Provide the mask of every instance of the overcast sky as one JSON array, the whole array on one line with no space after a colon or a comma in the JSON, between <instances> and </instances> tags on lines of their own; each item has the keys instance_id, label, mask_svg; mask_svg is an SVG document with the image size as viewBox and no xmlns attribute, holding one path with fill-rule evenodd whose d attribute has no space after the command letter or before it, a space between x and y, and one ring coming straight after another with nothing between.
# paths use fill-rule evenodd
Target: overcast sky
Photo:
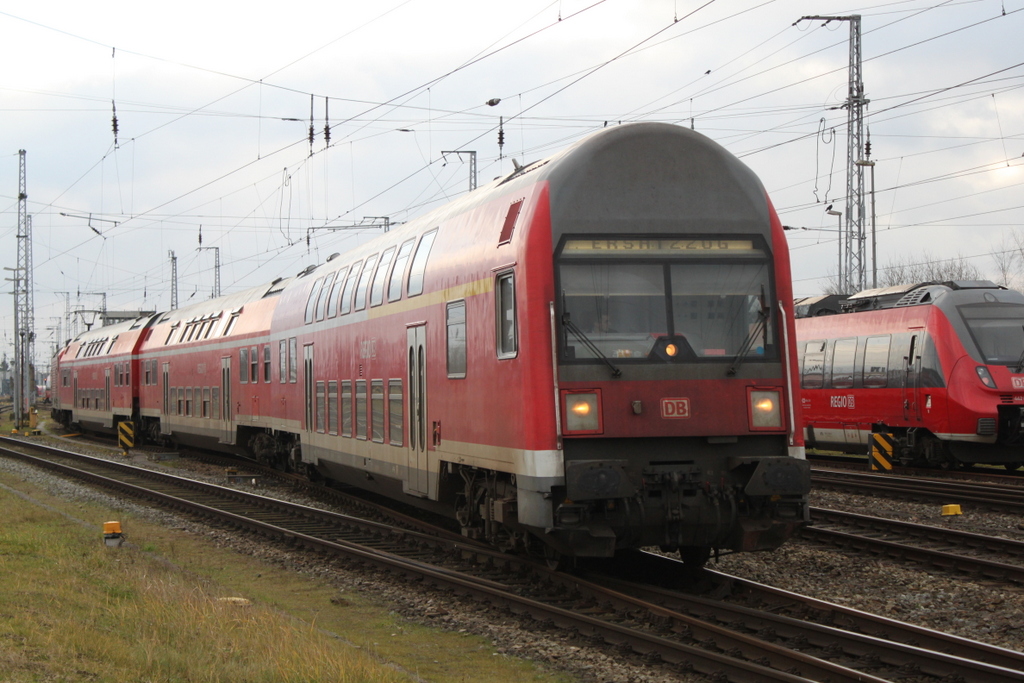
<instances>
[{"instance_id":1,"label":"overcast sky","mask_svg":"<svg viewBox=\"0 0 1024 683\"><path fill-rule=\"evenodd\" d=\"M735 153L761 177L785 225L803 229L789 232L796 294L816 295L837 268L837 220L826 208L845 212L849 22L798 21L805 15L862 16L863 75L875 172L878 264L964 258L994 280L1000 276L992 253L1005 252L1024 229L1024 49L1024 0L908 0L851 2L776 0L523 0L517 2L410 0L269 3L179 2L169 5L135 2L0 2L0 112L0 266L17 266L18 150L26 150L28 213L32 215L37 357L47 358L66 308L99 309L105 292L108 310L165 309L170 305L170 250L178 256L179 304L212 296L215 252L202 247L219 247L223 293L289 275L380 232L365 222L404 222L463 194L469 187L469 158L443 151L475 150L480 185L512 169L512 163L539 160L604 126L646 119L692 126ZM13 303L8 282L0 306L1 350L12 355ZM499 150L497 130L503 117L505 145Z\"/></svg>"}]
</instances>

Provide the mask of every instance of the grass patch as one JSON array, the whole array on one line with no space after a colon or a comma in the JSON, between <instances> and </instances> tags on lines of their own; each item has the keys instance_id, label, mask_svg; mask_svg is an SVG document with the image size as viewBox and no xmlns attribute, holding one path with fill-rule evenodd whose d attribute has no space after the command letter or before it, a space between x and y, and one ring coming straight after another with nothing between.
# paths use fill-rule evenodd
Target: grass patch
<instances>
[{"instance_id":1,"label":"grass patch","mask_svg":"<svg viewBox=\"0 0 1024 683\"><path fill-rule=\"evenodd\" d=\"M567 677L546 675L530 662L497 656L488 640L410 624L354 589L345 591L342 599L336 587L210 543L180 530L167 529L97 505L56 499L22 478L0 471L0 482L94 526L90 529L0 488L0 627L0 677L5 681L121 681L170 682L405 681L416 675L429 681L567 681ZM102 522L118 518L135 547L107 548L102 544ZM248 604L220 599L244 596ZM158 552L160 557L149 555L142 548Z\"/></svg>"}]
</instances>

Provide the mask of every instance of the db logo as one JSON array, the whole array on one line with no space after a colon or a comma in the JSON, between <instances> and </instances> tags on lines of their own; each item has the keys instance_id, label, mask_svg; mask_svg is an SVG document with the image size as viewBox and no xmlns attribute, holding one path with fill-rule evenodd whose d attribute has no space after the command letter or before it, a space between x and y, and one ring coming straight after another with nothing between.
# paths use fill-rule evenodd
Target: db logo
<instances>
[{"instance_id":1,"label":"db logo","mask_svg":"<svg viewBox=\"0 0 1024 683\"><path fill-rule=\"evenodd\" d=\"M1010 379L1012 379L1012 387L1015 389L1024 389L1024 377L1014 376Z\"/></svg>"},{"instance_id":2,"label":"db logo","mask_svg":"<svg viewBox=\"0 0 1024 683\"><path fill-rule=\"evenodd\" d=\"M672 419L690 418L690 406L688 398L663 398L661 401L661 414L663 418Z\"/></svg>"}]
</instances>

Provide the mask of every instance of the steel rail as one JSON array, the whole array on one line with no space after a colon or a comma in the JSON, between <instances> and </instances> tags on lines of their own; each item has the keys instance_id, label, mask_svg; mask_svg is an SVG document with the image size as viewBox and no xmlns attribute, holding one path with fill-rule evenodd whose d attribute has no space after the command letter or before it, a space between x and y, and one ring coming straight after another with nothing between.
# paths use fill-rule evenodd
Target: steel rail
<instances>
[{"instance_id":1,"label":"steel rail","mask_svg":"<svg viewBox=\"0 0 1024 683\"><path fill-rule=\"evenodd\" d=\"M890 494L903 499L920 500L945 504L972 504L982 508L1024 513L1024 487L1000 487L989 484L973 484L961 481L948 481L920 478L908 478L882 474L872 474L852 472L840 472L812 469L811 484L833 488L858 491L873 495Z\"/></svg>"}]
</instances>

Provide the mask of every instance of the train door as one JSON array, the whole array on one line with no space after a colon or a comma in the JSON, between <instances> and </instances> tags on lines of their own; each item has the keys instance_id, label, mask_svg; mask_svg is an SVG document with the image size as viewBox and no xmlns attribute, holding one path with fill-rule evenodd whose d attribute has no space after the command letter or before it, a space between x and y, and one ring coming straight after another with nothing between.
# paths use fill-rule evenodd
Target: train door
<instances>
[{"instance_id":1,"label":"train door","mask_svg":"<svg viewBox=\"0 0 1024 683\"><path fill-rule=\"evenodd\" d=\"M903 405L904 419L908 421L921 421L920 382L922 333L919 329L912 332L910 336L908 355L904 358L905 368L905 378L903 390L904 396Z\"/></svg>"},{"instance_id":2,"label":"train door","mask_svg":"<svg viewBox=\"0 0 1024 683\"><path fill-rule=\"evenodd\" d=\"M105 368L105 378L103 402L103 410L106 412L111 412L112 405L111 404L111 372L110 368ZM111 415L111 423L107 426L114 427L113 418Z\"/></svg>"},{"instance_id":3,"label":"train door","mask_svg":"<svg viewBox=\"0 0 1024 683\"><path fill-rule=\"evenodd\" d=\"M426 425L427 414L426 407L427 396L426 385L426 324L407 328L408 396L409 433L407 457L407 493L426 496L428 492L427 430Z\"/></svg>"},{"instance_id":4,"label":"train door","mask_svg":"<svg viewBox=\"0 0 1024 683\"><path fill-rule=\"evenodd\" d=\"M303 373L305 404L305 429L308 431L314 431L314 398L313 353L313 344L307 344L303 346L304 358L304 369Z\"/></svg>"},{"instance_id":5,"label":"train door","mask_svg":"<svg viewBox=\"0 0 1024 683\"><path fill-rule=\"evenodd\" d=\"M232 424L232 416L231 375L230 369L231 367L231 356L226 357L222 357L221 370L221 374L220 399L222 402L220 413L220 442L230 444L235 443L235 431Z\"/></svg>"},{"instance_id":6,"label":"train door","mask_svg":"<svg viewBox=\"0 0 1024 683\"><path fill-rule=\"evenodd\" d=\"M169 380L169 363L162 363L162 370L163 394L163 400L161 414L161 435L169 435L172 433L171 416L174 412L174 405L175 399L171 397L171 392Z\"/></svg>"},{"instance_id":7,"label":"train door","mask_svg":"<svg viewBox=\"0 0 1024 683\"><path fill-rule=\"evenodd\" d=\"M78 421L73 417L77 415L80 408L80 401L78 385L78 371L74 370L73 387L73 392L74 398L72 410L73 421Z\"/></svg>"}]
</instances>

